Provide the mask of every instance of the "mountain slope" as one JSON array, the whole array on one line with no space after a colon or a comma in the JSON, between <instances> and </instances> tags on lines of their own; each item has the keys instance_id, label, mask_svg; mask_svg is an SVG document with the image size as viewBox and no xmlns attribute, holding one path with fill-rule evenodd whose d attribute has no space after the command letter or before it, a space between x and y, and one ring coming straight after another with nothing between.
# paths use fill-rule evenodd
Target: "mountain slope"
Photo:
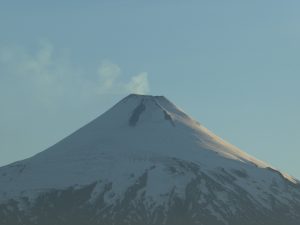
<instances>
[{"instance_id":1,"label":"mountain slope","mask_svg":"<svg viewBox=\"0 0 300 225\"><path fill-rule=\"evenodd\" d=\"M0 224L46 224L97 224L101 225L120 224L161 224L174 225L178 224L193 225L227 224L232 225L276 224L297 225L300 220L300 186L297 180L252 157L218 137L187 115L164 97L156 96L130 95L121 101L105 113L60 142L46 150L28 159L0 168Z\"/></svg>"}]
</instances>

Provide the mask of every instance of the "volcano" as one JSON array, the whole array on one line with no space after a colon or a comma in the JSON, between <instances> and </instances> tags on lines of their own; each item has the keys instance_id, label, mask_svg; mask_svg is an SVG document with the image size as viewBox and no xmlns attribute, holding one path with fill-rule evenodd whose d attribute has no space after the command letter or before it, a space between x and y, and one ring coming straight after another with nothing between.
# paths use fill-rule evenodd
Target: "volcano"
<instances>
[{"instance_id":1,"label":"volcano","mask_svg":"<svg viewBox=\"0 0 300 225\"><path fill-rule=\"evenodd\" d=\"M300 225L300 184L298 180L249 155L215 135L164 97L131 94L122 100L102 115L51 147L32 157L0 168L0 225L6 225Z\"/></svg>"}]
</instances>

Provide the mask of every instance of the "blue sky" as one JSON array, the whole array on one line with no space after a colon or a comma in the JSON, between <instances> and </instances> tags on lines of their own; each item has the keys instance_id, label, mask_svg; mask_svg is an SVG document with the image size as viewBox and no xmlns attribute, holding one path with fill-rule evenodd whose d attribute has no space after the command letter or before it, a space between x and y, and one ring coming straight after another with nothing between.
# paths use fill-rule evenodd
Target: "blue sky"
<instances>
[{"instance_id":1,"label":"blue sky","mask_svg":"<svg viewBox=\"0 0 300 225\"><path fill-rule=\"evenodd\" d=\"M157 95L164 95L218 135L258 158L263 160L282 170L300 178L300 106L299 102L300 66L300 16L299 12L300 2L291 0L236 1L73 1L30 1L1 1L0 14L0 157L0 166L28 157L48 147L102 113L123 97L132 92Z\"/></svg>"}]
</instances>

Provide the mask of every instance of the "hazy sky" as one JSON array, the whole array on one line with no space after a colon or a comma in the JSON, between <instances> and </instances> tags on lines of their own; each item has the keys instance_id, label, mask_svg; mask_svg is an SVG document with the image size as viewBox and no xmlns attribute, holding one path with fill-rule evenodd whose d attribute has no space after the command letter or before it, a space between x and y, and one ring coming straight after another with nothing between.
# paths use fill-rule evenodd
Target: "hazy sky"
<instances>
[{"instance_id":1,"label":"hazy sky","mask_svg":"<svg viewBox=\"0 0 300 225\"><path fill-rule=\"evenodd\" d=\"M158 95L164 95L216 134L258 158L268 162L275 167L300 178L300 27L300 1L296 0L206 1L158 1L134 0L72 1L27 1L1 1L0 15L0 166L27 157L45 149L102 113L130 92Z\"/></svg>"}]
</instances>

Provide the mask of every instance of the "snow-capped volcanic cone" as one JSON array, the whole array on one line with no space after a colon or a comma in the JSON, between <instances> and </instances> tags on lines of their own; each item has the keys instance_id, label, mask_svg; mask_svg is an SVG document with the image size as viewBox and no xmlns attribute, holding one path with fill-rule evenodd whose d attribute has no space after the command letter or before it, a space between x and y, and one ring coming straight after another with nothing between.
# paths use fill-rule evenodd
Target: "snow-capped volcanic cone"
<instances>
[{"instance_id":1,"label":"snow-capped volcanic cone","mask_svg":"<svg viewBox=\"0 0 300 225\"><path fill-rule=\"evenodd\" d=\"M48 149L30 158L0 168L0 225L7 225L164 225L300 225L300 184L296 179L274 169L269 165L254 158L218 137L187 115L164 97L160 96L129 95L105 113L77 131Z\"/></svg>"}]
</instances>

